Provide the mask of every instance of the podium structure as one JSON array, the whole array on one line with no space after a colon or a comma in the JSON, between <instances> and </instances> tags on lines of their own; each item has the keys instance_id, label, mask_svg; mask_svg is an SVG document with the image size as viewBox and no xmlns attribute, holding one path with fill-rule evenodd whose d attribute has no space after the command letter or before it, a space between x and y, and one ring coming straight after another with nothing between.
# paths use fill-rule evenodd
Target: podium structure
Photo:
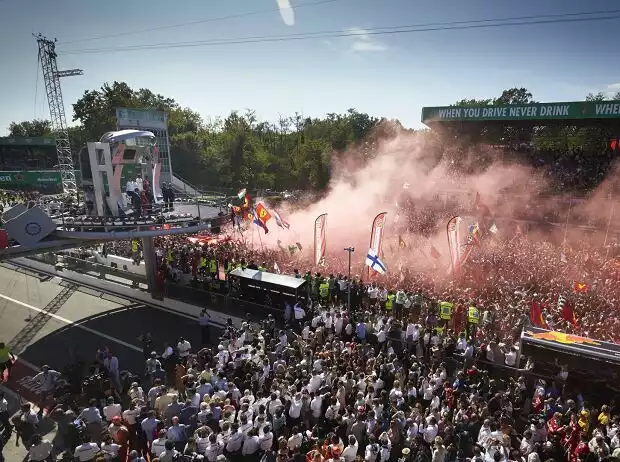
<instances>
[{"instance_id":1,"label":"podium structure","mask_svg":"<svg viewBox=\"0 0 620 462\"><path fill-rule=\"evenodd\" d=\"M105 133L98 142L88 142L87 145L92 177L94 193L94 207L98 216L106 216L108 209L113 216L118 216L129 207L125 193L125 185L121 184L123 169L130 165L139 165L140 178L147 178L151 185L151 192L156 202L161 195L159 186L161 167L155 135L150 131L130 130L123 130Z\"/></svg>"}]
</instances>

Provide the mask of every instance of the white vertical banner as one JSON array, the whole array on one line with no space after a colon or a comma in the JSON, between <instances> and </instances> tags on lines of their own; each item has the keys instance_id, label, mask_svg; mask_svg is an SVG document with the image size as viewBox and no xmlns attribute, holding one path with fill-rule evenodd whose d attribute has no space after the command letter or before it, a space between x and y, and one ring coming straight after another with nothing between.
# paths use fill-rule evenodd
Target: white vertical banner
<instances>
[{"instance_id":1,"label":"white vertical banner","mask_svg":"<svg viewBox=\"0 0 620 462\"><path fill-rule=\"evenodd\" d=\"M326 213L317 217L315 221L314 232L314 263L316 267L323 261L325 257L326 247L326 218L327 214Z\"/></svg>"},{"instance_id":2,"label":"white vertical banner","mask_svg":"<svg viewBox=\"0 0 620 462\"><path fill-rule=\"evenodd\" d=\"M457 275L460 271L461 251L460 233L459 226L462 220L461 216L455 216L448 221L447 228L447 235L450 254L450 258L451 266L450 270L453 275Z\"/></svg>"}]
</instances>

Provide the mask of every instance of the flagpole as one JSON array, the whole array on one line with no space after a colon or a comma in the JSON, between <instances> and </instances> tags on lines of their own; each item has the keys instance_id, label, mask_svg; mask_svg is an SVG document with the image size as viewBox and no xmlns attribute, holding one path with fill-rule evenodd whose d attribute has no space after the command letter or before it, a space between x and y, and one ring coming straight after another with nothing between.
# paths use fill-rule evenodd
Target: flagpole
<instances>
[{"instance_id":1,"label":"flagpole","mask_svg":"<svg viewBox=\"0 0 620 462\"><path fill-rule=\"evenodd\" d=\"M261 251L264 251L263 243L262 242L262 238L259 230L258 232L260 245L261 247Z\"/></svg>"},{"instance_id":2,"label":"flagpole","mask_svg":"<svg viewBox=\"0 0 620 462\"><path fill-rule=\"evenodd\" d=\"M609 232L611 224L614 211L615 203L616 202L612 203L612 204L606 229L606 231L604 241L604 247L606 247ZM609 251L609 249L608 248L606 254L607 255Z\"/></svg>"},{"instance_id":3,"label":"flagpole","mask_svg":"<svg viewBox=\"0 0 620 462\"><path fill-rule=\"evenodd\" d=\"M569 206L566 218L565 229L565 231L563 241L563 245L565 244L567 236L569 219L572 205L572 201L573 200L569 199Z\"/></svg>"}]
</instances>

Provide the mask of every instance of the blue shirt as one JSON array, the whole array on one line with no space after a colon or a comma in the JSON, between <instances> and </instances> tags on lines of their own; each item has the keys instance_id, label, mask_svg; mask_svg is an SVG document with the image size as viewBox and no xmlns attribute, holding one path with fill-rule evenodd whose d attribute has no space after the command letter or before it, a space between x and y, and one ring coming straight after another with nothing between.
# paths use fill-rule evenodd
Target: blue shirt
<instances>
[{"instance_id":1,"label":"blue shirt","mask_svg":"<svg viewBox=\"0 0 620 462\"><path fill-rule=\"evenodd\" d=\"M357 324L356 329L356 334L359 339L365 339L366 335L366 327L365 323L361 322Z\"/></svg>"}]
</instances>

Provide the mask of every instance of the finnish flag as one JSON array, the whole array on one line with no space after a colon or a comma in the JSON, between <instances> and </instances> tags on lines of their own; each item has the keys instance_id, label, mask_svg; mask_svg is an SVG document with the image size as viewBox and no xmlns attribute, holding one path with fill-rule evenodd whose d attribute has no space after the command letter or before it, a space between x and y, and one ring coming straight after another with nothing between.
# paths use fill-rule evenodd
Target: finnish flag
<instances>
[{"instance_id":1,"label":"finnish flag","mask_svg":"<svg viewBox=\"0 0 620 462\"><path fill-rule=\"evenodd\" d=\"M380 260L376 253L373 249L369 249L366 259L365 264L374 270L381 274L385 274L387 272L387 268L385 264Z\"/></svg>"}]
</instances>

